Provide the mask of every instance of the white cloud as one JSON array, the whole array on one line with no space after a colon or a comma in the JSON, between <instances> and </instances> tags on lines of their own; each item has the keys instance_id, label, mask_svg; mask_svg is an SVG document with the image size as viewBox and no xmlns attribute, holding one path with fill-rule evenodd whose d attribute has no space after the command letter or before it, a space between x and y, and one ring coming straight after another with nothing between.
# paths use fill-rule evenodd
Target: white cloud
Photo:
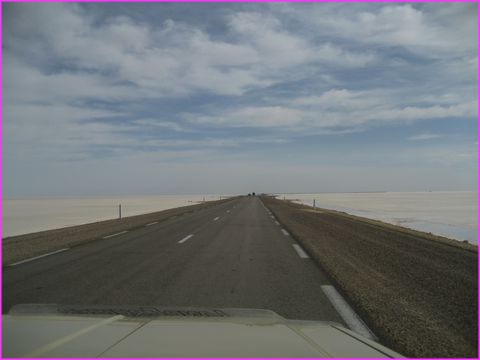
<instances>
[{"instance_id":1,"label":"white cloud","mask_svg":"<svg viewBox=\"0 0 480 360\"><path fill-rule=\"evenodd\" d=\"M393 94L383 90L355 91L344 89L332 89L318 96L308 96L295 98L285 105L248 107L225 109L220 114L210 115L203 115L185 114L186 119L191 122L220 127L263 127L280 130L285 129L302 134L307 134L320 129L335 129L334 133L340 133L349 132L372 126L391 123L406 124L423 120L451 118L462 118L475 119L477 115L477 101L462 102L458 104L426 105L406 105L398 104Z\"/></svg>"},{"instance_id":2,"label":"white cloud","mask_svg":"<svg viewBox=\"0 0 480 360\"><path fill-rule=\"evenodd\" d=\"M343 109L352 110L356 110L368 108L379 105L385 101L385 95L377 91L355 91L344 89L333 89L325 92L320 95L300 97L292 100L291 104L301 106L320 107L323 109L335 109L339 110Z\"/></svg>"},{"instance_id":3,"label":"white cloud","mask_svg":"<svg viewBox=\"0 0 480 360\"><path fill-rule=\"evenodd\" d=\"M12 50L14 56L33 54L43 63L64 63L90 72L84 75L94 83L105 81L102 72L108 72L109 76L136 86L121 89L122 95L133 94L140 88L159 96L176 96L198 91L206 91L226 95L241 95L248 89L268 86L279 81L283 71L289 70L299 71L295 67L321 61L340 66L362 66L374 60L374 54L353 52L328 42L318 46L301 37L285 31L278 19L259 13L239 13L229 18L230 30L237 41L212 40L209 35L197 28L170 20L159 27L136 23L127 17L118 17L96 25L93 18L85 13L81 7L69 4L52 4L11 6L12 16L21 22L9 22L5 32L7 48ZM16 58L5 69L14 72ZM53 89L61 79L50 79ZM111 86L113 93L120 91L110 84L106 84L102 87ZM49 74L48 77L67 77L67 75ZM17 71L26 71L25 65Z\"/></svg>"},{"instance_id":4,"label":"white cloud","mask_svg":"<svg viewBox=\"0 0 480 360\"><path fill-rule=\"evenodd\" d=\"M370 65L376 61L377 61L377 56L372 52L355 52L346 50L334 45L330 43L325 43L316 49L316 58L320 61L325 61L326 63L333 64L340 66L356 68L357 67L363 67L367 65Z\"/></svg>"},{"instance_id":5,"label":"white cloud","mask_svg":"<svg viewBox=\"0 0 480 360\"><path fill-rule=\"evenodd\" d=\"M437 119L454 117L459 117L472 118L477 116L478 105L476 100L475 101L448 106L429 106L425 107L411 106L403 107L405 108L390 109L378 112L379 119L392 120L397 120L395 119L410 121L429 119Z\"/></svg>"},{"instance_id":6,"label":"white cloud","mask_svg":"<svg viewBox=\"0 0 480 360\"><path fill-rule=\"evenodd\" d=\"M279 68L302 64L312 60L313 54L311 47L306 40L283 31L281 27L281 23L277 19L270 16L259 13L240 13L230 17L230 23L231 31L244 42L251 45L256 51L258 55L264 62L263 66Z\"/></svg>"},{"instance_id":7,"label":"white cloud","mask_svg":"<svg viewBox=\"0 0 480 360\"><path fill-rule=\"evenodd\" d=\"M300 17L307 23L326 34L331 35L360 43L382 45L391 47L400 46L422 55L436 57L440 54L456 56L467 53L476 52L477 40L477 9L475 4L426 4L422 7L418 7L411 4L353 4L348 7L342 6L310 7L308 11L301 11L297 6L284 7L280 10L288 15L294 14Z\"/></svg>"},{"instance_id":8,"label":"white cloud","mask_svg":"<svg viewBox=\"0 0 480 360\"><path fill-rule=\"evenodd\" d=\"M116 100L148 98L153 95L145 91L116 83L109 77L98 74L71 72L59 72L50 74L46 74L37 68L27 65L20 60L6 54L3 59L3 66L6 70L3 77L4 85L4 100L11 104L37 103L66 105L70 102L85 99L92 99L109 101Z\"/></svg>"},{"instance_id":9,"label":"white cloud","mask_svg":"<svg viewBox=\"0 0 480 360\"><path fill-rule=\"evenodd\" d=\"M22 14L27 24L35 24L39 28L34 31L30 26L14 26L6 32L6 44L17 56L30 51L31 33L38 34L37 42L45 46L35 50L37 56L45 62L66 64L87 71L86 77L97 78L98 83L104 80L101 74L106 71L114 79L132 84L129 94L133 96L139 88L159 96L185 95L193 91L205 90L228 95L238 95L244 92L248 87L268 85L270 81L258 79L252 71L238 68L259 61L257 52L245 44L232 44L211 40L208 35L194 28L168 21L160 28L156 28L134 23L126 17L120 17L99 25L93 25L93 21L77 7L65 4L43 4L39 6L21 6L13 15ZM12 62L6 71L15 71L15 63ZM42 7L38 14L30 9ZM55 15L51 21L44 21L50 18ZM53 82L51 88L57 88ZM111 86L114 93L116 87ZM49 73L48 77L56 76Z\"/></svg>"},{"instance_id":10,"label":"white cloud","mask_svg":"<svg viewBox=\"0 0 480 360\"><path fill-rule=\"evenodd\" d=\"M283 29L283 25L277 18L260 13L247 13L243 12L230 17L230 24L232 31L244 41L252 45L257 51L263 61L263 67L267 69L275 68L279 69L308 63L314 61L350 67L361 67L375 60L375 55L372 53L354 52L343 49L340 47L328 42L318 45L311 43L305 38L293 35Z\"/></svg>"},{"instance_id":11,"label":"white cloud","mask_svg":"<svg viewBox=\"0 0 480 360\"><path fill-rule=\"evenodd\" d=\"M468 4L360 4L302 4L277 4L250 7L251 11L218 11L219 32L216 24L192 25L199 23L178 20L140 21L128 14L99 17L94 8L80 4L50 3L43 4L9 3L4 6L3 43L3 110L4 150L9 171L20 166L28 167L72 159L112 158L141 163L149 170L155 161L182 159L195 162L218 155L222 149L239 149L238 153L254 144L283 144L298 136L313 134L341 134L362 131L373 126L392 124L407 124L430 119L477 119L476 84L477 69L476 36L476 6ZM471 160L470 152L460 149L450 158L466 162ZM426 140L436 134L420 133L409 140ZM433 150L424 157L439 158L445 154ZM247 136L240 136L240 127L249 127ZM162 107L168 100L174 100L173 106ZM409 142L409 147L424 144Z\"/></svg>"},{"instance_id":12,"label":"white cloud","mask_svg":"<svg viewBox=\"0 0 480 360\"><path fill-rule=\"evenodd\" d=\"M175 131L178 132L186 131L187 129L178 123L171 121L165 121L157 119L151 118L146 118L141 119L136 119L132 122L137 126L139 127L154 128L162 128Z\"/></svg>"},{"instance_id":13,"label":"white cloud","mask_svg":"<svg viewBox=\"0 0 480 360\"><path fill-rule=\"evenodd\" d=\"M410 162L413 157L418 161L431 164L439 165L446 169L457 164L469 165L467 166L472 172L476 172L477 167L478 155L477 147L470 144L461 143L457 144L452 144L440 146L417 147L404 150L399 156L401 158L406 162Z\"/></svg>"},{"instance_id":14,"label":"white cloud","mask_svg":"<svg viewBox=\"0 0 480 360\"><path fill-rule=\"evenodd\" d=\"M304 121L306 113L300 110L290 108L282 106L272 106L270 107L245 107L238 109L233 109L218 115L203 115L198 116L193 114L186 114L185 117L191 122L207 125L211 125L225 127L290 127L300 125Z\"/></svg>"},{"instance_id":15,"label":"white cloud","mask_svg":"<svg viewBox=\"0 0 480 360\"><path fill-rule=\"evenodd\" d=\"M422 134L413 135L409 137L408 136L408 140L419 141L424 140L428 140L435 139L443 137L443 135L439 134L426 133L422 133Z\"/></svg>"}]
</instances>

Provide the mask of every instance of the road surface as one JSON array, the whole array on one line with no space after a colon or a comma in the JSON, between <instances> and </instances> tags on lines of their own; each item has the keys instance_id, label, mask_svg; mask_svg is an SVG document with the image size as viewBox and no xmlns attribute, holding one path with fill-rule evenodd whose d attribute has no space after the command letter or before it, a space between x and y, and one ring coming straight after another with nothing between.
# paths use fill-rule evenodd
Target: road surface
<instances>
[{"instance_id":1,"label":"road surface","mask_svg":"<svg viewBox=\"0 0 480 360\"><path fill-rule=\"evenodd\" d=\"M221 204L182 215L162 222L147 224L142 228L109 236L103 239L40 258L3 268L3 314L16 304L28 303L183 306L255 308L270 309L287 318L296 319L334 321L345 325L351 328L355 327L355 315L344 311L345 305L322 271L269 212L258 197L243 197Z\"/></svg>"}]
</instances>

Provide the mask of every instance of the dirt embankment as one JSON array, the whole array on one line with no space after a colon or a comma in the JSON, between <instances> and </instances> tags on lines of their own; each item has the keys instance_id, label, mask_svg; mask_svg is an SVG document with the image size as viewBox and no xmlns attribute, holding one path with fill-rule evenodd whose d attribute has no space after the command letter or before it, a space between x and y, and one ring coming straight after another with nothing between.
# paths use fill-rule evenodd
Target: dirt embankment
<instances>
[{"instance_id":1,"label":"dirt embankment","mask_svg":"<svg viewBox=\"0 0 480 360\"><path fill-rule=\"evenodd\" d=\"M263 201L294 237L299 241L312 257L330 276L352 305L385 345L409 357L477 357L478 311L478 248L473 245L346 214L333 211L322 210L263 196Z\"/></svg>"},{"instance_id":2,"label":"dirt embankment","mask_svg":"<svg viewBox=\"0 0 480 360\"><path fill-rule=\"evenodd\" d=\"M171 217L198 210L204 208L220 204L232 200L230 199L213 201L187 206L169 209L152 213L127 217L120 219L115 219L80 225L10 237L2 239L2 265L4 266L21 260L40 255L67 247L71 247L87 242L96 240L108 235L127 230L130 230L144 226L145 224L157 221L163 221Z\"/></svg>"}]
</instances>

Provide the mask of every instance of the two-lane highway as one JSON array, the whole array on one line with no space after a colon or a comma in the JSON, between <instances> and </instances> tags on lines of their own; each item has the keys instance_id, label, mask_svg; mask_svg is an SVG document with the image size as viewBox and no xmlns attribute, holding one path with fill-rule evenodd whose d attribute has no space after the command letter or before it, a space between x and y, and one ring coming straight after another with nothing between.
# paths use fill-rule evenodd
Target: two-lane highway
<instances>
[{"instance_id":1,"label":"two-lane highway","mask_svg":"<svg viewBox=\"0 0 480 360\"><path fill-rule=\"evenodd\" d=\"M260 308L272 310L287 318L298 319L336 321L368 336L368 332L321 271L263 204L258 197L243 197L161 222L145 224L143 228L119 234L38 259L5 268L3 272L3 313L7 312L12 305L24 303L135 305Z\"/></svg>"}]
</instances>

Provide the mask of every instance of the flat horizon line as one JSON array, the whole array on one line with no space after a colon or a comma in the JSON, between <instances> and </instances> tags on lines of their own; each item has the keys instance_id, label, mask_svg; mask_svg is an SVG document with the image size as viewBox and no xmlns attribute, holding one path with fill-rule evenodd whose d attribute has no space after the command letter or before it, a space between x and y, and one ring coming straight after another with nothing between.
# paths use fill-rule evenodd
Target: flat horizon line
<instances>
[{"instance_id":1,"label":"flat horizon line","mask_svg":"<svg viewBox=\"0 0 480 360\"><path fill-rule=\"evenodd\" d=\"M209 196L222 197L247 195L248 193L204 193L206 194L198 193L179 193L173 194L146 194L102 195L50 195L26 197L3 197L2 200L31 200L54 199L74 199L81 198L85 199L92 198L112 198L119 197L117 198L132 197L156 197L179 196L196 196L205 197ZM352 194L363 193L367 194L374 193L429 193L452 192L478 192L477 188L472 190L423 190L401 191L387 191L383 190L373 191L329 191L307 192L256 192L257 195L264 194L288 194L290 195L297 194L301 195L306 194Z\"/></svg>"}]
</instances>

